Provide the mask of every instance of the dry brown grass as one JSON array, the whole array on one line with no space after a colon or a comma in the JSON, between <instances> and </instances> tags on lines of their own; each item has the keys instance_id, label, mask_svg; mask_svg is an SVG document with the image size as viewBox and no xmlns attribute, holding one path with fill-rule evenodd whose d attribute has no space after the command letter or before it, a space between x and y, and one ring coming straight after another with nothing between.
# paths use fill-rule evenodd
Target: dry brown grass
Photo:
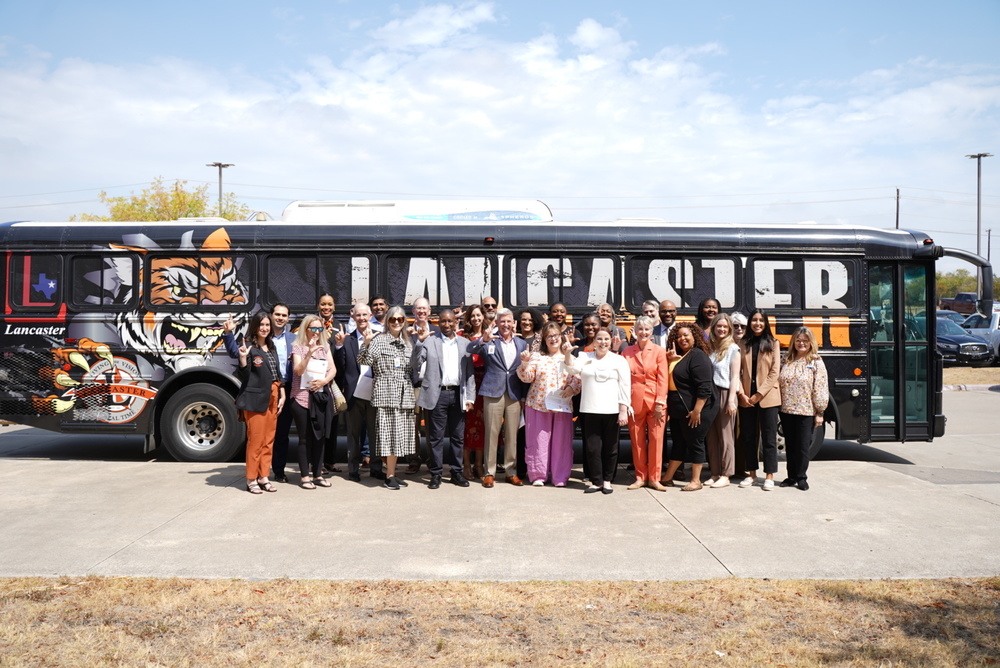
<instances>
[{"instance_id":1,"label":"dry brown grass","mask_svg":"<svg viewBox=\"0 0 1000 668\"><path fill-rule=\"evenodd\" d=\"M948 384L987 385L1000 385L1000 366L976 367L960 366L946 367L943 372L943 383Z\"/></svg>"},{"instance_id":2,"label":"dry brown grass","mask_svg":"<svg viewBox=\"0 0 1000 668\"><path fill-rule=\"evenodd\" d=\"M1000 662L1000 578L966 580L778 581L731 579L697 582L574 582L536 583L267 581L89 578L76 581L33 578L0 579L0 666L193 665L389 665L493 666L573 664L630 667L705 663L718 666L982 666Z\"/></svg>"}]
</instances>

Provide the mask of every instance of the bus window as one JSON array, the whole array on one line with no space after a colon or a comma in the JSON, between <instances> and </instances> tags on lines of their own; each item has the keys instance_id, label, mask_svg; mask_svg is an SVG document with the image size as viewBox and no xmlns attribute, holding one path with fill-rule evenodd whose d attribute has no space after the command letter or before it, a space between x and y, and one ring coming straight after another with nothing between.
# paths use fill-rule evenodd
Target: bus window
<instances>
[{"instance_id":1,"label":"bus window","mask_svg":"<svg viewBox=\"0 0 1000 668\"><path fill-rule=\"evenodd\" d=\"M728 311L736 307L738 290L738 260L734 258L716 257L707 258L648 256L637 256L629 259L626 266L627 288L630 302L625 306L634 312L639 312L644 301L650 299L658 301L671 300L681 308L694 308L705 298L716 298L723 309Z\"/></svg>"},{"instance_id":2,"label":"bus window","mask_svg":"<svg viewBox=\"0 0 1000 668\"><path fill-rule=\"evenodd\" d=\"M57 311L63 301L62 260L62 255L41 253L25 254L13 254L11 259L8 286L8 301L15 311L37 312Z\"/></svg>"},{"instance_id":3,"label":"bus window","mask_svg":"<svg viewBox=\"0 0 1000 668\"><path fill-rule=\"evenodd\" d=\"M316 306L322 293L332 294L339 310L344 311L357 301L368 301L370 294L372 260L367 256L335 255L330 254L316 255L297 254L293 255L269 255L264 262L264 280L266 284L267 306L280 302L288 305L292 311L312 311Z\"/></svg>"},{"instance_id":4,"label":"bus window","mask_svg":"<svg viewBox=\"0 0 1000 668\"><path fill-rule=\"evenodd\" d=\"M820 258L815 259L767 258L753 258L748 265L750 307L772 310L812 311L816 310L854 312L856 308L855 287L857 283L857 263L851 260Z\"/></svg>"},{"instance_id":5,"label":"bus window","mask_svg":"<svg viewBox=\"0 0 1000 668\"><path fill-rule=\"evenodd\" d=\"M561 302L569 308L594 307L604 303L621 304L620 260L616 257L588 256L577 257L513 256L507 258L506 286L509 291L504 300L507 305L545 307L556 302Z\"/></svg>"},{"instance_id":6,"label":"bus window","mask_svg":"<svg viewBox=\"0 0 1000 668\"><path fill-rule=\"evenodd\" d=\"M134 307L137 301L137 292L135 288L137 281L137 264L133 255L120 253L119 254L76 256L71 258L71 266L72 286L70 303L77 309L106 307L110 310L126 310Z\"/></svg>"},{"instance_id":7,"label":"bus window","mask_svg":"<svg viewBox=\"0 0 1000 668\"><path fill-rule=\"evenodd\" d=\"M871 358L870 385L871 407L871 423L895 423L896 373L894 335L895 328L894 315L895 311L894 288L894 265L872 265L869 270L869 278Z\"/></svg>"},{"instance_id":8,"label":"bus window","mask_svg":"<svg viewBox=\"0 0 1000 668\"><path fill-rule=\"evenodd\" d=\"M496 295L495 273L494 268L495 258L491 256L461 255L428 256L422 255L391 255L385 259L387 297L390 304L409 305L422 296L427 298L433 307L453 307L458 305L479 303L485 295Z\"/></svg>"},{"instance_id":9,"label":"bus window","mask_svg":"<svg viewBox=\"0 0 1000 668\"><path fill-rule=\"evenodd\" d=\"M177 254L168 257L154 256L149 260L147 272L147 302L157 310L163 310L167 307L182 307L187 310L196 305L202 310L216 308L232 310L232 306L246 306L252 303L252 259L242 255L192 255L188 256Z\"/></svg>"}]
</instances>

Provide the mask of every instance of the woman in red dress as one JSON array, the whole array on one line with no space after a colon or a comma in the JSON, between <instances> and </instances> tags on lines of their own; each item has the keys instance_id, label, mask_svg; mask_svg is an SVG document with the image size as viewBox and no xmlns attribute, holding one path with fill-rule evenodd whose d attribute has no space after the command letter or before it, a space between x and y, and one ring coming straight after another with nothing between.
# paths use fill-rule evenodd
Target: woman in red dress
<instances>
[{"instance_id":1,"label":"woman in red dress","mask_svg":"<svg viewBox=\"0 0 1000 668\"><path fill-rule=\"evenodd\" d=\"M465 416L464 446L463 453L464 474L467 479L481 479L483 472L483 459L485 435L482 395L477 395L473 408ZM482 307L477 304L469 307L463 315L463 329L458 333L473 342L482 337L485 319L485 313ZM476 354L472 355L477 390L480 386L485 372L485 360Z\"/></svg>"}]
</instances>

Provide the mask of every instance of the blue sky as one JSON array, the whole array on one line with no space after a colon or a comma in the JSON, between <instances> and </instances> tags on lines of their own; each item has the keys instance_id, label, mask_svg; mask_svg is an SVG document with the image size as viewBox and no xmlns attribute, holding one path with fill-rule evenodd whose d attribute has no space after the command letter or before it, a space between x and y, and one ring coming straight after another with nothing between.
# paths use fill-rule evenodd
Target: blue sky
<instances>
[{"instance_id":1,"label":"blue sky","mask_svg":"<svg viewBox=\"0 0 1000 668\"><path fill-rule=\"evenodd\" d=\"M420 197L531 197L549 202L559 219L607 219L644 215L684 221L790 222L808 220L892 227L896 188L900 188L902 226L928 231L945 245L975 250L975 164L963 156L984 151L999 155L983 161L983 229L1000 227L1000 2L732 2L547 2L384 3L380 2L94 3L5 1L0 6L0 219L62 220L81 212L101 212L98 191L122 196L158 177L215 183L216 173L204 164L218 160L237 164L225 172L226 189L253 207L278 216L289 200Z\"/></svg>"}]
</instances>

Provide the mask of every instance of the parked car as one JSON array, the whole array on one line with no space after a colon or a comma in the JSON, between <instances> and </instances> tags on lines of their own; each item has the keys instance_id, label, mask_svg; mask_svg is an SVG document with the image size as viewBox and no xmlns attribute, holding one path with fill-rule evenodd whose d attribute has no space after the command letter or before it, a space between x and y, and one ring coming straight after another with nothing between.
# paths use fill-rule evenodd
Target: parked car
<instances>
[{"instance_id":1,"label":"parked car","mask_svg":"<svg viewBox=\"0 0 1000 668\"><path fill-rule=\"evenodd\" d=\"M952 321L961 326L969 318L968 314L959 313L955 311L943 309L939 309L935 312L937 317L944 317Z\"/></svg>"},{"instance_id":2,"label":"parked car","mask_svg":"<svg viewBox=\"0 0 1000 668\"><path fill-rule=\"evenodd\" d=\"M968 314L972 314L976 312L976 308L978 296L973 292L958 292L954 298L945 298L940 300L939 308L944 309L949 309L961 313Z\"/></svg>"},{"instance_id":3,"label":"parked car","mask_svg":"<svg viewBox=\"0 0 1000 668\"><path fill-rule=\"evenodd\" d=\"M995 304L993 311L988 317L978 314L971 315L962 323L962 328L970 334L985 341L993 355L995 363L1000 363L1000 304Z\"/></svg>"},{"instance_id":4,"label":"parked car","mask_svg":"<svg viewBox=\"0 0 1000 668\"><path fill-rule=\"evenodd\" d=\"M945 363L964 364L970 364L980 366L990 364L993 360L993 354L983 339L971 335L961 327L948 319L938 317L937 322L937 349L942 354Z\"/></svg>"}]
</instances>

